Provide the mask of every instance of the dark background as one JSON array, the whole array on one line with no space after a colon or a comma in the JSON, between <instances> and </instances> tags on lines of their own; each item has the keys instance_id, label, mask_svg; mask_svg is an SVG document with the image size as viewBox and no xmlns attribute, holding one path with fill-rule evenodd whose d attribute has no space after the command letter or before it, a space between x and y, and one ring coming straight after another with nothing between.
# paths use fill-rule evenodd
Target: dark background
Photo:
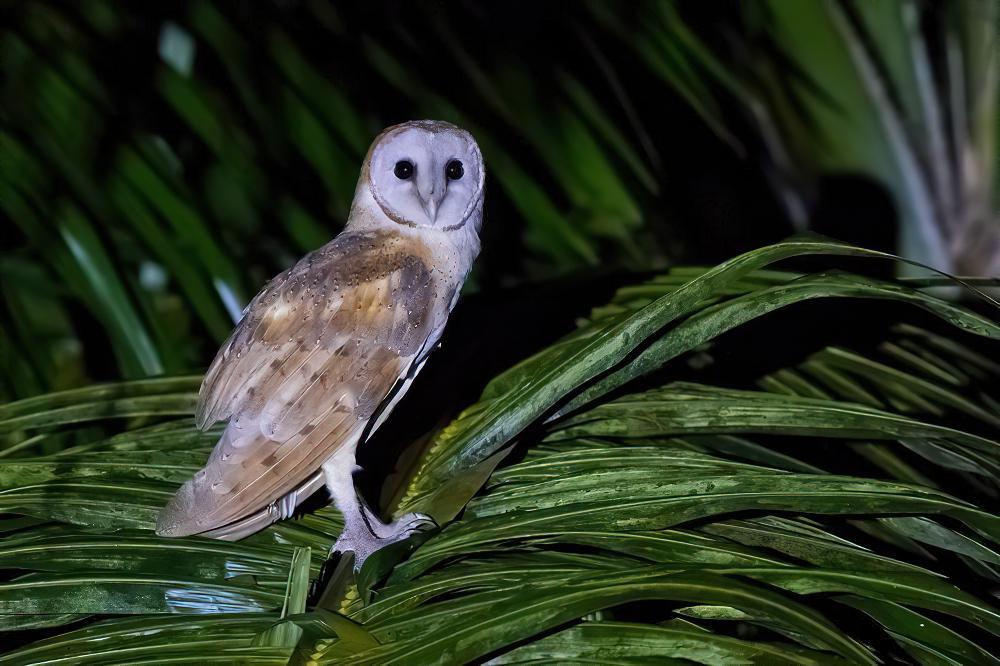
<instances>
[{"instance_id":1,"label":"dark background","mask_svg":"<svg viewBox=\"0 0 1000 666\"><path fill-rule=\"evenodd\" d=\"M897 247L899 201L872 173L837 169L823 161L831 143L861 140L849 135L830 136L809 106L819 100L853 123L845 91L828 89L822 61L808 69L781 36L800 4L720 3L405 2L327 3L315 1L127 4L92 0L79 3L33 2L4 5L0 219L3 226L0 397L10 399L97 381L199 371L208 364L242 307L268 278L337 234L345 220L361 161L370 139L389 124L420 117L442 118L471 129L483 147L488 169L483 251L465 293L473 311L511 313L489 326L508 335L513 355L497 353L483 371L492 372L565 331L620 285L676 264L709 264L806 230L890 252ZM774 116L792 154L783 165L733 81L787 114ZM850 2L839 5L877 60L881 37ZM917 2L925 21L932 56L943 8ZM802 206L796 215L786 202L791 190ZM862 270L890 273L893 267L865 265Z\"/></svg>"},{"instance_id":2,"label":"dark background","mask_svg":"<svg viewBox=\"0 0 1000 666\"><path fill-rule=\"evenodd\" d=\"M474 401L491 378L568 332L621 286L638 283L678 265L711 265L799 232L815 233L909 257L958 274L998 275L993 199L996 60L976 58L995 49L996 4L982 0L887 2L784 0L749 2L396 2L330 3L317 0L137 3L104 0L0 2L0 403L97 382L203 372L245 305L267 280L337 234L344 224L368 142L385 126L415 118L445 119L470 129L483 148L488 171L482 253L438 349L395 414L359 454L359 486L373 507L390 505L378 492L407 463L399 454ZM721 387L756 388L758 379L836 344L875 360L900 320L939 332L989 356L994 350L911 306L839 299L799 303L714 339L711 348L628 385L629 392L686 378ZM837 473L885 478L885 470L831 440L760 436L765 445ZM785 262L780 267L806 271L839 268L887 278L901 269L891 261L839 260ZM980 492L965 478L904 452L906 462L957 494ZM941 118L929 119L905 71L927 57L929 89ZM39 449L98 439L126 424L87 425ZM900 149L885 138L893 126L912 155L917 184L900 187ZM932 203L932 229L913 246L915 201ZM951 413L935 420L989 436L982 421ZM945 556L950 576L979 593L982 582ZM913 32L900 31L895 11L912 9ZM940 127L949 128L943 153L932 150L931 138ZM964 57L956 67L941 57L948 42ZM527 432L508 462L523 454L537 432ZM881 97L865 86L864 70L884 89ZM45 628L17 640L51 635ZM853 534L859 544L885 546ZM995 494L980 505L996 509Z\"/></svg>"}]
</instances>

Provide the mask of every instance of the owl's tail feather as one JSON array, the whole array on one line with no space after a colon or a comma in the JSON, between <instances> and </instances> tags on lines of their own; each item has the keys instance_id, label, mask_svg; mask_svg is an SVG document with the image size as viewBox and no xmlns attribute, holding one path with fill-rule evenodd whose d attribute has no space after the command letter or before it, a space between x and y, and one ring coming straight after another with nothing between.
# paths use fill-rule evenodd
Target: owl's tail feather
<instances>
[{"instance_id":1,"label":"owl's tail feather","mask_svg":"<svg viewBox=\"0 0 1000 666\"><path fill-rule=\"evenodd\" d=\"M269 507L247 517L219 528L200 533L198 536L228 541L236 541L251 535L263 529L278 520L277 512L269 511Z\"/></svg>"},{"instance_id":2,"label":"owl's tail feather","mask_svg":"<svg viewBox=\"0 0 1000 666\"><path fill-rule=\"evenodd\" d=\"M195 534L203 537L229 541L236 541L251 535L265 528L278 520L290 517L296 506L308 498L323 485L323 472L318 472L283 498L248 516L223 526L202 532L196 533L177 528L168 524L163 517L171 514L165 508L157 525L156 533L161 536L185 536Z\"/></svg>"}]
</instances>

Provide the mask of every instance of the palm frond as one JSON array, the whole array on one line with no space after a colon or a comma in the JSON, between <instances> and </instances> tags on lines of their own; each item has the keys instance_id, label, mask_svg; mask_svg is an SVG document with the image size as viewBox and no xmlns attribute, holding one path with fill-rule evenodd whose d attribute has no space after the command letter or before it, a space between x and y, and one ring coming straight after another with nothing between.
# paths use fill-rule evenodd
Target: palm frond
<instances>
[{"instance_id":1,"label":"palm frond","mask_svg":"<svg viewBox=\"0 0 1000 666\"><path fill-rule=\"evenodd\" d=\"M395 510L429 509L444 527L440 532L370 559L356 581L341 567L311 591L340 523L331 508L303 515L238 543L153 537L154 511L208 452L217 433L199 433L174 410L195 388L190 378L155 380L84 389L11 403L0 412L11 451L0 479L4 519L0 566L13 574L0 588L0 617L8 631L67 625L79 627L9 653L10 663L45 663L58 659L145 663L202 655L210 661L353 663L514 662L537 658L626 659L645 655L704 663L741 659L750 663L875 663L888 657L931 663L995 663L988 638L1000 635L1000 614L984 593L998 578L996 386L1000 369L982 350L996 346L997 321L912 287L843 273L797 273L767 268L773 261L811 254L867 254L852 247L798 240L758 250L711 269L680 269L621 291L567 337L497 377L477 402L429 443ZM815 298L883 299L928 312L944 324L898 324L882 343L864 351L832 346L757 378L758 388L713 385L695 359L724 353L731 332L780 308ZM683 368L693 379L662 382ZM98 423L126 428L108 437Z\"/></svg>"}]
</instances>

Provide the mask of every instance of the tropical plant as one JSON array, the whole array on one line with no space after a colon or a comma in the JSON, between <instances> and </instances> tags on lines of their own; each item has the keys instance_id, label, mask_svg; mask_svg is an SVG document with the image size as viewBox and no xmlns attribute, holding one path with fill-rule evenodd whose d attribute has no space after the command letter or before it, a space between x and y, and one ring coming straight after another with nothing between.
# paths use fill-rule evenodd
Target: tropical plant
<instances>
[{"instance_id":1,"label":"tropical plant","mask_svg":"<svg viewBox=\"0 0 1000 666\"><path fill-rule=\"evenodd\" d=\"M899 253L939 269L971 275L994 275L1000 272L1000 218L995 214L993 197L997 155L997 3L980 0L952 0L936 3L905 0L894 2L766 0L710 10L707 19L685 19L683 2L641 3L642 20L627 21L607 3L590 4L600 21L669 85L677 89L715 132L738 150L758 155L788 216L800 230L811 226L821 177L848 174L865 175L888 189L898 218ZM735 105L749 127L733 123L728 110ZM887 217L872 224L889 226Z\"/></svg>"},{"instance_id":2,"label":"tropical plant","mask_svg":"<svg viewBox=\"0 0 1000 666\"><path fill-rule=\"evenodd\" d=\"M0 266L0 397L7 400L101 380L193 372L202 368L258 285L331 237L342 225L366 142L387 123L422 115L453 120L475 131L490 165L489 205L486 250L471 286L496 287L601 265L639 270L659 269L669 260L714 260L812 225L825 176L847 173L866 175L889 189L899 220L901 254L950 271L973 275L995 274L999 231L993 210L996 104L995 2L952 0L946 3L777 0L715 8L702 17L696 2L596 3L568 15L531 7L543 37L532 40L532 30L503 30L513 46L491 38L500 20L523 21L482 10L479 3L450 3L447 12L394 6L392 23L365 7L317 2L258 4L238 10L199 0L151 8L96 0L71 5L40 0L14 6L0 36L0 53L8 76L0 95L0 221L9 232ZM730 199L708 233L693 230L712 220L693 199ZM685 143L698 129L685 104L734 152L730 155L711 139ZM758 158L711 191L738 156ZM866 225L894 234L891 213ZM843 220L822 232L844 237ZM755 195L754 214L738 216ZM769 181L775 196L761 198Z\"/></svg>"},{"instance_id":3,"label":"tropical plant","mask_svg":"<svg viewBox=\"0 0 1000 666\"><path fill-rule=\"evenodd\" d=\"M151 531L156 510L204 458L219 432L198 433L191 422L197 377L125 382L39 396L1 406L0 561L11 577L0 586L0 622L22 646L4 655L4 663L372 663L594 661L624 663L655 660L704 663L873 663L896 660L926 664L994 663L1000 615L987 597L998 578L1000 525L994 509L998 490L997 303L987 299L988 317L923 290L939 281L886 281L838 271L794 272L770 265L811 256L886 259L887 255L817 240L795 240L746 253L711 269L678 269L621 290L571 334L496 377L472 406L419 447L418 462L394 491L389 511L429 511L443 529L372 557L355 579L346 560L321 577L322 563L340 525L332 509L309 512L237 543L155 537ZM810 341L813 354L759 375L757 388L712 370L729 358L759 354L739 341L758 322L817 299L898 304L905 315L879 346L853 349ZM109 422L122 430L108 437Z\"/></svg>"},{"instance_id":4,"label":"tropical plant","mask_svg":"<svg viewBox=\"0 0 1000 666\"><path fill-rule=\"evenodd\" d=\"M462 36L443 16L400 11L399 24L364 23L379 28L362 35L349 27L364 21L363 9L308 2L288 13L278 4L256 7L258 21L241 22L212 3L197 0L154 11L97 0L79 4L32 2L18 6L0 33L0 55L10 76L0 95L0 216L12 233L0 265L3 364L0 396L10 399L117 377L131 379L198 370L226 336L248 299L267 279L334 236L344 222L368 142L387 124L426 115L456 122L473 130L490 164L490 214L504 226L488 225L489 240L472 282L489 285L544 278L606 261L645 270L665 255L651 242L640 252L641 200L657 190L656 178L577 74L554 70L543 79L521 77L511 61L478 62L467 45L490 25L469 6L455 10L469 20ZM419 33L440 35L434 50L411 42L406 21ZM445 94L461 84L467 90L460 109ZM442 59L461 64L460 70L435 67ZM330 42L332 50L309 48Z\"/></svg>"}]
</instances>

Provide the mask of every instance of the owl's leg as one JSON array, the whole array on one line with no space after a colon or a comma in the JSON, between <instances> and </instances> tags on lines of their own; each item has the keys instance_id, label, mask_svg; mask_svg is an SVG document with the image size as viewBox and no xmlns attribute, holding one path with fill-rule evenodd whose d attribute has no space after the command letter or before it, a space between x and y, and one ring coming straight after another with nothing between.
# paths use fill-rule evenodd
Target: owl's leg
<instances>
[{"instance_id":1,"label":"owl's leg","mask_svg":"<svg viewBox=\"0 0 1000 666\"><path fill-rule=\"evenodd\" d=\"M353 482L353 474L357 469L353 450L341 450L322 465L327 487L335 506L343 515L344 527L340 536L332 548L331 553L352 551L355 556L354 570L359 570L366 559L379 549L407 538L429 524L433 526L433 521L428 517L417 514L408 514L389 524L384 523L369 509L358 495Z\"/></svg>"}]
</instances>

